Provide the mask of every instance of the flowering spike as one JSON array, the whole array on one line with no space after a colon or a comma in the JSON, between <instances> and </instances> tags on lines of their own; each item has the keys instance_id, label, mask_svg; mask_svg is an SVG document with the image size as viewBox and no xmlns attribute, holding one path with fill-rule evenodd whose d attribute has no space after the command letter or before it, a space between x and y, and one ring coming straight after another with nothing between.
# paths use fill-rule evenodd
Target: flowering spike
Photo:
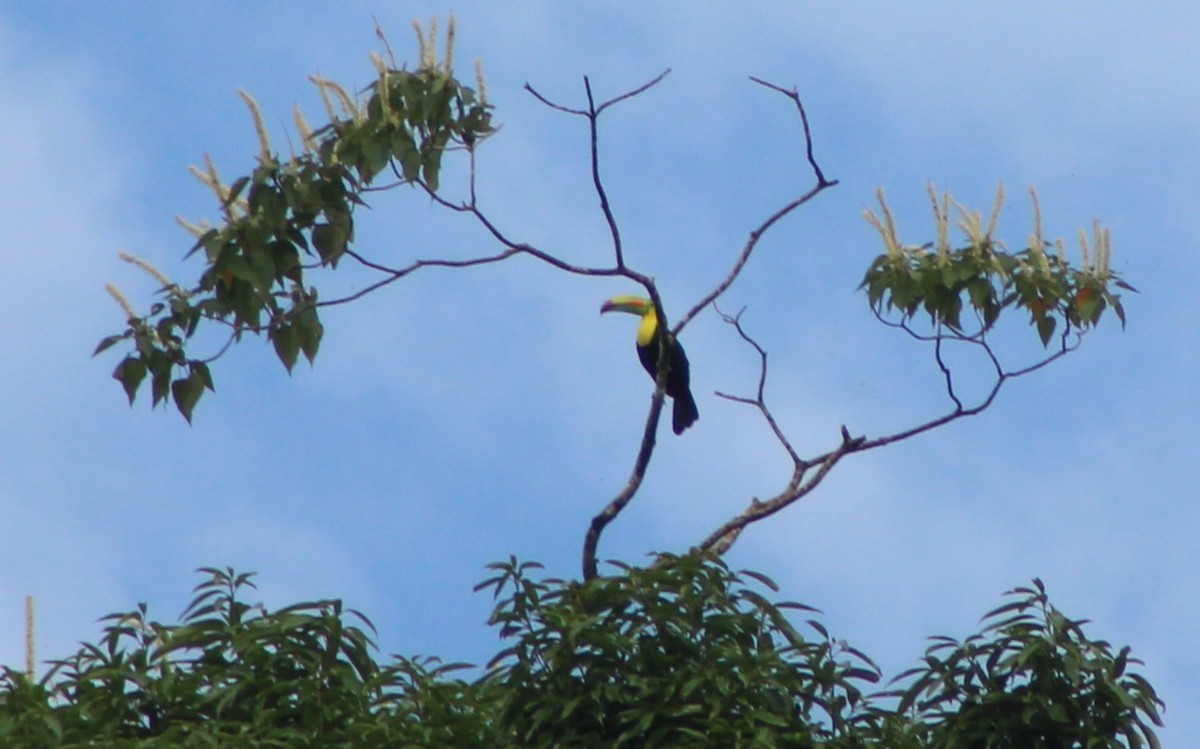
<instances>
[{"instance_id":1,"label":"flowering spike","mask_svg":"<svg viewBox=\"0 0 1200 749\"><path fill-rule=\"evenodd\" d=\"M1049 263L1045 250L1046 243L1044 238L1041 211L1035 187L1029 186L1029 192L1032 201L1034 218L1034 229L1028 240L1030 254L1042 274L1049 275L1050 271Z\"/></svg>"},{"instance_id":2,"label":"flowering spike","mask_svg":"<svg viewBox=\"0 0 1200 749\"><path fill-rule=\"evenodd\" d=\"M372 51L369 56L369 58L381 77L385 75L388 70L388 66L380 55L376 52Z\"/></svg>"},{"instance_id":3,"label":"flowering spike","mask_svg":"<svg viewBox=\"0 0 1200 749\"><path fill-rule=\"evenodd\" d=\"M316 146L312 130L305 118L298 104L295 104L293 110L294 123L301 138L303 148L307 152L315 150Z\"/></svg>"},{"instance_id":4,"label":"flowering spike","mask_svg":"<svg viewBox=\"0 0 1200 749\"><path fill-rule=\"evenodd\" d=\"M117 256L123 261L135 265L157 280L164 287L172 286L173 282L168 278L156 267L144 259L134 256L124 251L120 251Z\"/></svg>"},{"instance_id":5,"label":"flowering spike","mask_svg":"<svg viewBox=\"0 0 1200 749\"><path fill-rule=\"evenodd\" d=\"M995 201L986 234L986 238L990 240L994 234L997 226L1000 214L1005 198L1005 192L1003 183L998 183Z\"/></svg>"},{"instance_id":6,"label":"flowering spike","mask_svg":"<svg viewBox=\"0 0 1200 749\"><path fill-rule=\"evenodd\" d=\"M1100 224L1099 220L1094 220L1093 227L1094 257L1091 267L1085 269L1098 278L1107 279L1110 274L1111 252L1111 236L1109 231Z\"/></svg>"},{"instance_id":7,"label":"flowering spike","mask_svg":"<svg viewBox=\"0 0 1200 749\"><path fill-rule=\"evenodd\" d=\"M475 70L477 89L480 103L486 105L487 101L487 94L484 73L483 64L481 59L475 60Z\"/></svg>"},{"instance_id":8,"label":"flowering spike","mask_svg":"<svg viewBox=\"0 0 1200 749\"><path fill-rule=\"evenodd\" d=\"M429 55L429 45L419 20L414 19L412 25L417 36L418 43L419 67L423 67Z\"/></svg>"},{"instance_id":9,"label":"flowering spike","mask_svg":"<svg viewBox=\"0 0 1200 749\"><path fill-rule=\"evenodd\" d=\"M182 299L186 299L189 295L176 283L172 281L160 270L155 266L144 259L123 251L119 251L118 256L122 261L135 265L159 282L164 290Z\"/></svg>"},{"instance_id":10,"label":"flowering spike","mask_svg":"<svg viewBox=\"0 0 1200 749\"><path fill-rule=\"evenodd\" d=\"M903 253L896 229L894 218L886 202L883 188L878 188L876 194L884 216L883 222L869 208L864 210L864 218L879 231L884 242L887 253L891 259L896 260Z\"/></svg>"},{"instance_id":11,"label":"flowering spike","mask_svg":"<svg viewBox=\"0 0 1200 749\"><path fill-rule=\"evenodd\" d=\"M927 184L927 191L931 200L937 231L937 240L936 249L940 262L948 262L951 249L948 237L948 232L950 197L948 191L944 196L940 205L932 182Z\"/></svg>"},{"instance_id":12,"label":"flowering spike","mask_svg":"<svg viewBox=\"0 0 1200 749\"><path fill-rule=\"evenodd\" d=\"M203 236L211 229L211 225L204 219L198 224L194 224L178 214L175 217L176 223L180 225L187 232L198 239Z\"/></svg>"},{"instance_id":13,"label":"flowering spike","mask_svg":"<svg viewBox=\"0 0 1200 749\"><path fill-rule=\"evenodd\" d=\"M448 19L446 39L446 45L445 56L443 62L443 71L448 76L452 74L454 45L456 34L456 23L454 14L450 14Z\"/></svg>"},{"instance_id":14,"label":"flowering spike","mask_svg":"<svg viewBox=\"0 0 1200 749\"><path fill-rule=\"evenodd\" d=\"M322 100L328 117L331 123L336 121L337 117L331 100L325 87L325 79L319 75L313 75L308 79L317 87Z\"/></svg>"},{"instance_id":15,"label":"flowering spike","mask_svg":"<svg viewBox=\"0 0 1200 749\"><path fill-rule=\"evenodd\" d=\"M189 166L189 172L201 183L210 188L222 207L222 211L228 221L234 220L233 206L228 203L228 188L221 183L219 174L210 156L205 153L205 169L202 170L194 165Z\"/></svg>"},{"instance_id":16,"label":"flowering spike","mask_svg":"<svg viewBox=\"0 0 1200 749\"><path fill-rule=\"evenodd\" d=\"M269 138L261 113L258 103L248 92L243 89L239 89L239 94L250 110L254 121L255 128L260 144L260 159L264 162L270 161L271 157L271 150Z\"/></svg>"},{"instance_id":17,"label":"flowering spike","mask_svg":"<svg viewBox=\"0 0 1200 749\"><path fill-rule=\"evenodd\" d=\"M385 120L390 120L391 116L389 90L389 79L390 71L383 58L373 51L370 57L377 70L379 78L378 83L378 96L381 110Z\"/></svg>"},{"instance_id":18,"label":"flowering spike","mask_svg":"<svg viewBox=\"0 0 1200 749\"><path fill-rule=\"evenodd\" d=\"M328 95L329 91L333 93L342 109L344 114L358 121L362 119L362 112L350 95L336 82L314 74L310 79L319 89L331 122L338 119Z\"/></svg>"},{"instance_id":19,"label":"flowering spike","mask_svg":"<svg viewBox=\"0 0 1200 749\"><path fill-rule=\"evenodd\" d=\"M437 65L437 40L438 22L436 16L432 16L429 24L428 45L428 58L422 60L422 67L431 71L435 69Z\"/></svg>"},{"instance_id":20,"label":"flowering spike","mask_svg":"<svg viewBox=\"0 0 1200 749\"><path fill-rule=\"evenodd\" d=\"M977 210L970 210L955 201L960 217L956 224L966 235L972 247L977 249L984 246L988 240L982 225L982 214Z\"/></svg>"},{"instance_id":21,"label":"flowering spike","mask_svg":"<svg viewBox=\"0 0 1200 749\"><path fill-rule=\"evenodd\" d=\"M1082 227L1078 231L1078 235L1081 248L1081 266L1085 271L1091 267L1091 255L1086 232Z\"/></svg>"},{"instance_id":22,"label":"flowering spike","mask_svg":"<svg viewBox=\"0 0 1200 749\"><path fill-rule=\"evenodd\" d=\"M105 289L110 295L120 306L125 313L128 320L136 320L138 316L125 296L114 283L110 282L105 284Z\"/></svg>"}]
</instances>

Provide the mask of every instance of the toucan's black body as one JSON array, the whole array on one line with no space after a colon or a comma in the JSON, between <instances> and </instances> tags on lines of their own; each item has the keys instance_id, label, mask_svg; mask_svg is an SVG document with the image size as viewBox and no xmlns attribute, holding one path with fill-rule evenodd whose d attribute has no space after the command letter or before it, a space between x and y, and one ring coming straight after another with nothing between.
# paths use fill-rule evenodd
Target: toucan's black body
<instances>
[{"instance_id":1,"label":"toucan's black body","mask_svg":"<svg viewBox=\"0 0 1200 749\"><path fill-rule=\"evenodd\" d=\"M673 400L672 425L674 433L678 435L695 423L699 416L698 409L690 389L690 374L689 363L682 345L666 332L669 343L667 380L665 392ZM647 299L631 296L615 297L604 304L601 311L622 311L642 316L637 336L637 353L642 365L652 378L657 380L659 353L659 342L657 316L654 306Z\"/></svg>"},{"instance_id":2,"label":"toucan's black body","mask_svg":"<svg viewBox=\"0 0 1200 749\"><path fill-rule=\"evenodd\" d=\"M690 378L689 363L682 345L673 340L669 352L669 367L666 385L666 394L673 399L672 426L675 435L680 434L697 420L699 416L698 409L690 389ZM656 335L647 346L637 345L638 356L643 366L653 379L657 380L657 373L659 354L658 340Z\"/></svg>"}]
</instances>

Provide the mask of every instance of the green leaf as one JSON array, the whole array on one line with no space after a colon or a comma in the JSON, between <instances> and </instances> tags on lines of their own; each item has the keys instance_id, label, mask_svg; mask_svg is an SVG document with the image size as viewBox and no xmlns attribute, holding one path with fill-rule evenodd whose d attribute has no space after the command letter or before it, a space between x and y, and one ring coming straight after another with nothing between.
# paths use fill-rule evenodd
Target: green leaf
<instances>
[{"instance_id":1,"label":"green leaf","mask_svg":"<svg viewBox=\"0 0 1200 749\"><path fill-rule=\"evenodd\" d=\"M274 267L279 277L288 279L298 284L302 283L303 273L299 252L290 235L289 239L276 242L272 249L272 258ZM295 237L303 243L307 243L301 233L296 232Z\"/></svg>"},{"instance_id":2,"label":"green leaf","mask_svg":"<svg viewBox=\"0 0 1200 749\"><path fill-rule=\"evenodd\" d=\"M1047 314L1043 314L1037 318L1036 325L1039 336L1044 346L1048 345L1054 333L1057 323L1057 319Z\"/></svg>"},{"instance_id":3,"label":"green leaf","mask_svg":"<svg viewBox=\"0 0 1200 749\"><path fill-rule=\"evenodd\" d=\"M108 336L101 340L93 352L92 356L95 356L111 347L120 341L128 337L130 333L125 333L123 334L116 334Z\"/></svg>"},{"instance_id":4,"label":"green leaf","mask_svg":"<svg viewBox=\"0 0 1200 749\"><path fill-rule=\"evenodd\" d=\"M130 405L133 404L137 391L147 372L146 362L140 357L128 356L119 363L113 373L113 378L121 383L127 395Z\"/></svg>"},{"instance_id":5,"label":"green leaf","mask_svg":"<svg viewBox=\"0 0 1200 749\"><path fill-rule=\"evenodd\" d=\"M347 243L347 233L342 229L330 223L319 223L312 230L312 243L324 263L335 265L340 256L345 252Z\"/></svg>"},{"instance_id":6,"label":"green leaf","mask_svg":"<svg viewBox=\"0 0 1200 749\"><path fill-rule=\"evenodd\" d=\"M190 367L194 375L198 375L202 380L204 387L211 391L215 392L215 388L209 367L206 363L198 361L191 363Z\"/></svg>"},{"instance_id":7,"label":"green leaf","mask_svg":"<svg viewBox=\"0 0 1200 749\"><path fill-rule=\"evenodd\" d=\"M390 150L387 144L383 142L384 134L380 133L365 141L362 146L362 160L360 164L361 181L368 185L374 178L387 164L391 156Z\"/></svg>"},{"instance_id":8,"label":"green leaf","mask_svg":"<svg viewBox=\"0 0 1200 749\"><path fill-rule=\"evenodd\" d=\"M152 404L156 406L161 402L165 401L170 391L172 363L167 357L159 352L154 352L147 363L147 367L151 375L152 399Z\"/></svg>"},{"instance_id":9,"label":"green leaf","mask_svg":"<svg viewBox=\"0 0 1200 749\"><path fill-rule=\"evenodd\" d=\"M270 252L266 249L261 247L255 247L247 250L246 258L252 277L246 280L251 280L255 288L263 292L268 292L274 283L276 276L276 268Z\"/></svg>"},{"instance_id":10,"label":"green leaf","mask_svg":"<svg viewBox=\"0 0 1200 749\"><path fill-rule=\"evenodd\" d=\"M194 371L186 378L179 379L172 383L171 388L173 399L179 411L190 424L192 420L192 413L206 386L206 379L202 373Z\"/></svg>"},{"instance_id":11,"label":"green leaf","mask_svg":"<svg viewBox=\"0 0 1200 749\"><path fill-rule=\"evenodd\" d=\"M284 322L280 322L272 328L270 334L277 356L290 374L295 364L300 350L300 340L294 325Z\"/></svg>"},{"instance_id":12,"label":"green leaf","mask_svg":"<svg viewBox=\"0 0 1200 749\"><path fill-rule=\"evenodd\" d=\"M1126 325L1126 319L1123 307L1119 300L1121 297L1114 295L1110 302L1113 309L1120 321L1123 329Z\"/></svg>"},{"instance_id":13,"label":"green leaf","mask_svg":"<svg viewBox=\"0 0 1200 749\"><path fill-rule=\"evenodd\" d=\"M431 155L426 156L422 163L423 180L431 191L436 193L439 187L440 154L436 156Z\"/></svg>"},{"instance_id":14,"label":"green leaf","mask_svg":"<svg viewBox=\"0 0 1200 749\"><path fill-rule=\"evenodd\" d=\"M297 336L299 345L309 363L313 362L317 354L324 332L323 325L320 321L315 307L310 307L300 314L296 319Z\"/></svg>"},{"instance_id":15,"label":"green leaf","mask_svg":"<svg viewBox=\"0 0 1200 749\"><path fill-rule=\"evenodd\" d=\"M240 196L242 192L250 181L249 177L244 176L235 180L233 184L229 186L228 191L223 202L223 207L227 208L235 202Z\"/></svg>"}]
</instances>

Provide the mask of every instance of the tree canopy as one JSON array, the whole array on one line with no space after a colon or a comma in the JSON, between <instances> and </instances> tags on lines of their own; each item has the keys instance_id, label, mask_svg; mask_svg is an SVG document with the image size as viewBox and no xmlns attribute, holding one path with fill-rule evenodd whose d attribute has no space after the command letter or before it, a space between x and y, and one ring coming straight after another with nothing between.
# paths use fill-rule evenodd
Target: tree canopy
<instances>
[{"instance_id":1,"label":"tree canopy","mask_svg":"<svg viewBox=\"0 0 1200 749\"><path fill-rule=\"evenodd\" d=\"M1129 669L1139 661L1084 633L1084 621L1072 620L1050 604L1041 581L1009 592L1009 601L986 614L981 631L966 638L936 637L920 663L879 690L881 674L869 657L829 633L810 606L771 599L777 586L760 573L735 572L711 556L662 557L649 568L620 567L616 573L583 583L536 578L536 565L511 561L492 565L494 575L479 585L497 599L491 619L505 645L479 678L461 678L465 665L397 656L382 664L372 658L371 621L338 600L300 602L273 612L244 600L253 576L209 567L179 624L152 620L146 606L107 616L104 637L60 662L37 683L9 668L0 677L0 738L7 746L250 747L733 747L1042 748L1159 745L1151 725L1159 722L1157 697L1146 679Z\"/></svg>"}]
</instances>

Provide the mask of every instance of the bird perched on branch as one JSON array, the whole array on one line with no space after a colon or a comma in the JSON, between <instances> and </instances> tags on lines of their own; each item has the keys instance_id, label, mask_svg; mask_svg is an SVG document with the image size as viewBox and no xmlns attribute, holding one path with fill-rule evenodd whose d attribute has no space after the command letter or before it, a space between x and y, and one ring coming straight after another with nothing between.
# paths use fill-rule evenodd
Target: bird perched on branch
<instances>
[{"instance_id":1,"label":"bird perched on branch","mask_svg":"<svg viewBox=\"0 0 1200 749\"><path fill-rule=\"evenodd\" d=\"M669 332L663 331L670 348L668 354L668 367L665 393L673 399L672 426L674 433L679 435L699 418L698 409L690 389L689 363L683 348ZM638 315L642 318L637 333L636 344L639 359L646 370L657 382L659 352L658 320L656 310L651 300L639 296L619 295L608 300L601 306L601 313L617 311Z\"/></svg>"}]
</instances>

